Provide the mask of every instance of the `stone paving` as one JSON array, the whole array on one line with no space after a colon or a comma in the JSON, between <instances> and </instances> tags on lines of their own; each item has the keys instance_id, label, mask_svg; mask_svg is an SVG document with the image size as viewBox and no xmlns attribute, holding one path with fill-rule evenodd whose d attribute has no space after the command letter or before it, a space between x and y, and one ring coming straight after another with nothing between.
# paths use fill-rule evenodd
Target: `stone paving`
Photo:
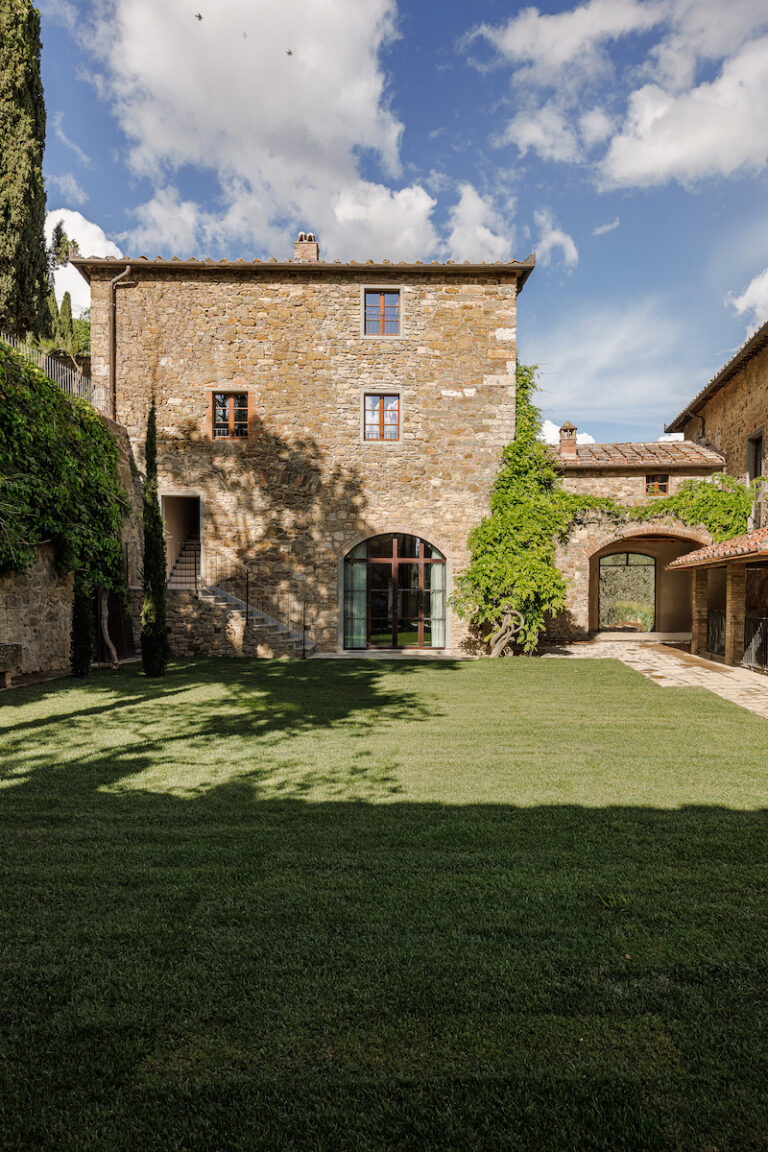
<instances>
[{"instance_id":1,"label":"stone paving","mask_svg":"<svg viewBox=\"0 0 768 1152\"><path fill-rule=\"evenodd\" d=\"M543 652L543 658L578 658L617 659L663 687L697 687L705 689L768 720L768 677L742 668L730 667L699 658L675 648L656 643L611 640L574 643Z\"/></svg>"}]
</instances>

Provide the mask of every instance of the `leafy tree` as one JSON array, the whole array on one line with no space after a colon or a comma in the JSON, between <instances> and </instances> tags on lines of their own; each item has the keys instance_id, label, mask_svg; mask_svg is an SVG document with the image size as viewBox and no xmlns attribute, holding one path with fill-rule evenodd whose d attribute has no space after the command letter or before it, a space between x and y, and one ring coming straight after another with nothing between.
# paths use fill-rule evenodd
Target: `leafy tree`
<instances>
[{"instance_id":1,"label":"leafy tree","mask_svg":"<svg viewBox=\"0 0 768 1152\"><path fill-rule=\"evenodd\" d=\"M457 576L453 602L458 613L475 621L484 631L494 633L493 654L500 654L513 637L515 614L523 616L517 640L527 652L534 649L547 612L558 612L565 604L565 580L555 565L555 542L573 516L573 506L567 494L561 490L551 451L537 438L541 425L540 415L530 399L535 389L535 368L518 365L516 379L516 439L503 450L502 465L491 498L491 513L470 533L470 566Z\"/></svg>"},{"instance_id":2,"label":"leafy tree","mask_svg":"<svg viewBox=\"0 0 768 1152\"><path fill-rule=\"evenodd\" d=\"M21 338L28 332L39 332L46 320L46 300L49 284L44 232L45 202L42 168L46 122L43 90L40 71L40 17L29 0L0 0L0 327Z\"/></svg>"},{"instance_id":3,"label":"leafy tree","mask_svg":"<svg viewBox=\"0 0 768 1152\"><path fill-rule=\"evenodd\" d=\"M141 617L141 641L143 670L147 676L160 677L165 674L169 654L166 624L166 563L163 527L158 496L156 432L156 412L153 400L149 414L145 447L146 475L143 498L144 562L144 596Z\"/></svg>"},{"instance_id":4,"label":"leafy tree","mask_svg":"<svg viewBox=\"0 0 768 1152\"><path fill-rule=\"evenodd\" d=\"M57 327L55 335L59 346L63 349L67 349L72 343L74 333L71 303L71 297L69 292L65 292L59 310Z\"/></svg>"}]
</instances>

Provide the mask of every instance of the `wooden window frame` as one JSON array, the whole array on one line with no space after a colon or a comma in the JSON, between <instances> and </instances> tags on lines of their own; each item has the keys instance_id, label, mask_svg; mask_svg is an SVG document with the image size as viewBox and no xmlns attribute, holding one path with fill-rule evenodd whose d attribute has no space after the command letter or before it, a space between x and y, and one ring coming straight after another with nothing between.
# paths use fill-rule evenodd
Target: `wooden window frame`
<instances>
[{"instance_id":1,"label":"wooden window frame","mask_svg":"<svg viewBox=\"0 0 768 1152\"><path fill-rule=\"evenodd\" d=\"M396 340L402 338L404 327L404 303L402 290L399 285L379 285L375 286L362 286L361 291L361 335L367 339L389 339ZM385 313L385 305L384 300L387 295L396 295L398 300L397 332L388 332L384 330L387 319ZM369 295L377 295L379 299L379 330L374 332L367 331L367 315L368 299Z\"/></svg>"},{"instance_id":2,"label":"wooden window frame","mask_svg":"<svg viewBox=\"0 0 768 1152\"><path fill-rule=\"evenodd\" d=\"M664 496L669 494L669 474L658 473L654 474L646 474L645 481L645 495Z\"/></svg>"},{"instance_id":3,"label":"wooden window frame","mask_svg":"<svg viewBox=\"0 0 768 1152\"><path fill-rule=\"evenodd\" d=\"M402 397L399 391L389 390L387 391L365 391L362 395L362 411L361 415L362 425L361 435L363 443L372 444L394 444L399 442L401 438L402 416ZM386 399L397 399L397 404L396 436L384 437L384 427L393 427L392 423L387 425L384 420L384 406L382 402ZM374 398L380 401L378 408L378 421L379 437L371 437L367 436L368 422L368 410L366 404L367 398Z\"/></svg>"},{"instance_id":4,"label":"wooden window frame","mask_svg":"<svg viewBox=\"0 0 768 1152\"><path fill-rule=\"evenodd\" d=\"M247 391L220 391L211 391L210 408L210 438L215 441L231 441L240 442L248 439L251 433L251 401ZM217 397L224 397L228 402L228 431L226 435L217 434L216 417ZM243 428L245 432L236 434L235 430L236 424L235 417L236 407L234 403L235 398L241 398L245 400L245 420L236 423Z\"/></svg>"}]
</instances>

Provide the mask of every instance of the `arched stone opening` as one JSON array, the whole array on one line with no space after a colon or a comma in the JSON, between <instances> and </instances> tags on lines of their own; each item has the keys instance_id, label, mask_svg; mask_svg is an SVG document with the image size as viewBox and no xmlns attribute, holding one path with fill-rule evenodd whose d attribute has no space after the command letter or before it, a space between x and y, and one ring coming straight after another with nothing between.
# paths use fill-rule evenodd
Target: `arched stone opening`
<instances>
[{"instance_id":1,"label":"arched stone opening","mask_svg":"<svg viewBox=\"0 0 768 1152\"><path fill-rule=\"evenodd\" d=\"M690 533L664 532L657 529L615 538L592 553L589 559L589 631L653 632L671 634L687 634L691 632L691 595L690 574L685 571L667 571L671 561L701 546L701 533L697 532L694 539Z\"/></svg>"},{"instance_id":2,"label":"arched stone opening","mask_svg":"<svg viewBox=\"0 0 768 1152\"><path fill-rule=\"evenodd\" d=\"M340 617L342 646L346 650L390 649L445 649L447 645L447 564L445 554L433 544L417 534L389 532L365 537L347 550L342 560Z\"/></svg>"}]
</instances>

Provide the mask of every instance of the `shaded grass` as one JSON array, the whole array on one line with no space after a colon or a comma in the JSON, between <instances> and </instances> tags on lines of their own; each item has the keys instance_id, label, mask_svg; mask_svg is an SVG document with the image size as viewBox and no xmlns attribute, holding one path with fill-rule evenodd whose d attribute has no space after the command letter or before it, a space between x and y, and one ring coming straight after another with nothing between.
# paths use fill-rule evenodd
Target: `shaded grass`
<instances>
[{"instance_id":1,"label":"shaded grass","mask_svg":"<svg viewBox=\"0 0 768 1152\"><path fill-rule=\"evenodd\" d=\"M145 680L136 669L82 684L41 685L3 694L0 776L0 875L3 891L0 942L0 1145L4 1149L763 1149L767 1147L766 774L768 723L699 690L663 690L615 662L512 661L453 665L357 662L247 663L204 661L175 666L161 685Z\"/></svg>"}]
</instances>

